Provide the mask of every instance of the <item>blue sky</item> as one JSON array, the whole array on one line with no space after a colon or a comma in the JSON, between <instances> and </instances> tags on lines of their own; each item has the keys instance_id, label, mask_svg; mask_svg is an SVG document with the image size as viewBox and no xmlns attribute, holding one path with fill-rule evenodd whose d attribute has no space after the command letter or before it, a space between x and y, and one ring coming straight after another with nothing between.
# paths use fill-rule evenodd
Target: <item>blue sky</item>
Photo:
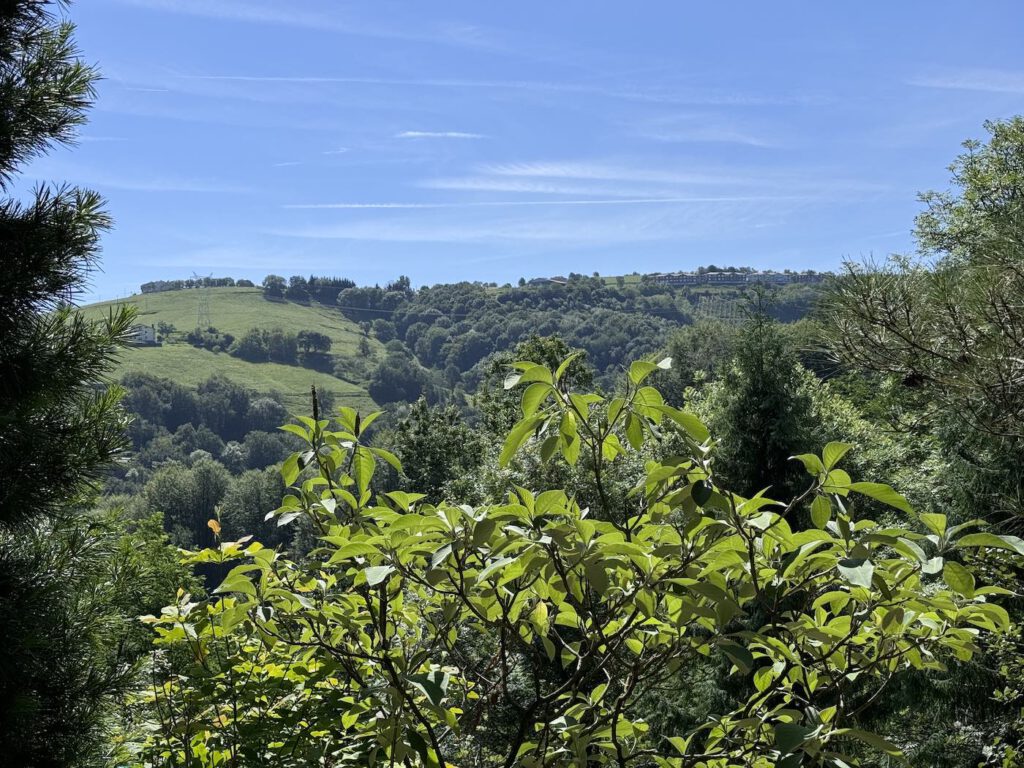
<instances>
[{"instance_id":1,"label":"blue sky","mask_svg":"<svg viewBox=\"0 0 1024 768\"><path fill-rule=\"evenodd\" d=\"M104 192L117 225L105 239L102 272L94 277L92 297L122 296L146 280L212 273L259 280L267 273L345 275L367 284L407 273L416 285L467 279L503 282L570 271L609 274L684 269L711 262L770 268L834 268L844 259L909 250L917 190L946 186L948 166L965 138L983 136L982 121L1024 112L1024 6L1019 0L967 2L776 3L590 2L327 2L271 0L79 0L70 9L84 54L104 71L98 102L76 148L56 151L26 168L29 179L73 181Z\"/></svg>"}]
</instances>

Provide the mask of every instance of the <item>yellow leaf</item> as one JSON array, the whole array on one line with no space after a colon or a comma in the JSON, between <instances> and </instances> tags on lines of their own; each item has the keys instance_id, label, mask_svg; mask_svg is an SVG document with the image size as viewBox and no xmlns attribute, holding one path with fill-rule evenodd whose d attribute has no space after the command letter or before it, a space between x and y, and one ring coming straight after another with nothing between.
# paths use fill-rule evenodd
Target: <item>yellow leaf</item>
<instances>
[{"instance_id":1,"label":"yellow leaf","mask_svg":"<svg viewBox=\"0 0 1024 768\"><path fill-rule=\"evenodd\" d=\"M219 522L215 519L209 519L207 525L213 532L215 536L219 536L221 532L221 526Z\"/></svg>"}]
</instances>

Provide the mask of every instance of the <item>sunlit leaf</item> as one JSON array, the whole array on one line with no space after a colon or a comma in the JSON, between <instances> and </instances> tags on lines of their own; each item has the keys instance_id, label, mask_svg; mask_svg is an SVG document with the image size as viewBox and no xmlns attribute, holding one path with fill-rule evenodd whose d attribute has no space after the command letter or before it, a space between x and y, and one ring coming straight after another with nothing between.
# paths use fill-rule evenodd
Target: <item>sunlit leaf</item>
<instances>
[{"instance_id":1,"label":"sunlit leaf","mask_svg":"<svg viewBox=\"0 0 1024 768\"><path fill-rule=\"evenodd\" d=\"M848 558L839 561L837 565L838 570L845 580L854 585L870 589L872 585L872 578L874 571L874 564L869 560L862 558Z\"/></svg>"},{"instance_id":2,"label":"sunlit leaf","mask_svg":"<svg viewBox=\"0 0 1024 768\"><path fill-rule=\"evenodd\" d=\"M913 509L905 497L894 490L886 484L869 482L855 482L848 485L849 490L869 497L909 514L913 514Z\"/></svg>"}]
</instances>

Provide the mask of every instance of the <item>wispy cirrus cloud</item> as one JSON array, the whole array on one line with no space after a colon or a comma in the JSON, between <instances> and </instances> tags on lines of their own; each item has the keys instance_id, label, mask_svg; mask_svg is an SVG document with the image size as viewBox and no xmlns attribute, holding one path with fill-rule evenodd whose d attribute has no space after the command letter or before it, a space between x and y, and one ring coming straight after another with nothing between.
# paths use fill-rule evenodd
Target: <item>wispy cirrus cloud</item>
<instances>
[{"instance_id":1,"label":"wispy cirrus cloud","mask_svg":"<svg viewBox=\"0 0 1024 768\"><path fill-rule=\"evenodd\" d=\"M231 21L315 29L364 35L383 36L379 31L348 24L336 15L298 7L294 4L273 4L243 0L217 0L213 2L206 0L114 0L119 4L168 13Z\"/></svg>"},{"instance_id":2,"label":"wispy cirrus cloud","mask_svg":"<svg viewBox=\"0 0 1024 768\"><path fill-rule=\"evenodd\" d=\"M753 205L743 202L689 200L685 203L645 200L623 208L622 212L611 210L597 218L583 213L573 214L565 206L545 211L542 204L535 215L486 215L473 220L456 213L423 215L414 209L409 211L380 210L364 212L378 214L373 217L322 225L269 230L266 234L290 239L335 240L399 243L488 244L514 243L576 247L598 244L602 246L709 237L728 224L735 231L746 228L751 231L768 215L779 215L776 205ZM579 205L590 206L594 201L580 201ZM610 206L620 205L623 201L614 201Z\"/></svg>"},{"instance_id":3,"label":"wispy cirrus cloud","mask_svg":"<svg viewBox=\"0 0 1024 768\"><path fill-rule=\"evenodd\" d=\"M486 137L483 134L459 131L435 131L407 130L395 134L395 138L404 139L422 139L426 138L457 139L482 139Z\"/></svg>"},{"instance_id":4,"label":"wispy cirrus cloud","mask_svg":"<svg viewBox=\"0 0 1024 768\"><path fill-rule=\"evenodd\" d=\"M1024 94L1024 71L976 68L949 70L915 77L908 80L907 84L919 87L950 90L962 90L997 93Z\"/></svg>"},{"instance_id":5,"label":"wispy cirrus cloud","mask_svg":"<svg viewBox=\"0 0 1024 768\"><path fill-rule=\"evenodd\" d=\"M108 98L97 104L96 111L106 114L226 126L249 128L255 125L265 128L279 128L283 130L320 131L335 133L347 127L342 119L334 119L328 115L316 115L300 116L289 110L265 108L256 114L249 104L241 103L230 95L218 98L201 94L186 94L190 96L203 96L202 100L153 100ZM272 105L279 103L273 96L256 98L260 104Z\"/></svg>"},{"instance_id":6,"label":"wispy cirrus cloud","mask_svg":"<svg viewBox=\"0 0 1024 768\"><path fill-rule=\"evenodd\" d=\"M698 114L671 115L654 118L631 127L632 133L638 137L666 143L713 143L732 144L762 148L778 147L778 141L767 137L767 131L762 127L755 127L738 122L733 118L716 114L700 113Z\"/></svg>"},{"instance_id":7,"label":"wispy cirrus cloud","mask_svg":"<svg viewBox=\"0 0 1024 768\"><path fill-rule=\"evenodd\" d=\"M365 14L358 15L338 3L306 1L302 3L262 0L111 0L120 4L156 11L219 20L314 30L367 38L421 43L427 45L460 48L512 57L548 59L553 54L534 42L509 41L500 31L465 22L418 17L401 24L368 21Z\"/></svg>"},{"instance_id":8,"label":"wispy cirrus cloud","mask_svg":"<svg viewBox=\"0 0 1024 768\"><path fill-rule=\"evenodd\" d=\"M680 105L754 106L774 106L823 102L821 97L807 94L771 95L758 95L728 90L669 87L656 87L641 83L626 83L622 84L563 81L515 80L422 77L385 77L334 75L279 75L278 74L213 74L181 75L185 79L257 84L330 85L358 85L398 87L531 92L541 94L571 94L629 101Z\"/></svg>"},{"instance_id":9,"label":"wispy cirrus cloud","mask_svg":"<svg viewBox=\"0 0 1024 768\"><path fill-rule=\"evenodd\" d=\"M500 177L641 182L672 184L741 184L753 181L755 177L739 176L732 172L677 170L599 161L542 161L538 162L513 162L485 164L477 169L484 174Z\"/></svg>"},{"instance_id":10,"label":"wispy cirrus cloud","mask_svg":"<svg viewBox=\"0 0 1024 768\"><path fill-rule=\"evenodd\" d=\"M664 185L677 190L692 187L727 189L770 190L791 196L879 193L887 189L883 184L838 176L827 169L809 168L738 169L734 168L661 168L617 162L561 161L517 162L480 165L478 171L486 177L494 179L501 178L617 182Z\"/></svg>"},{"instance_id":11,"label":"wispy cirrus cloud","mask_svg":"<svg viewBox=\"0 0 1024 768\"><path fill-rule=\"evenodd\" d=\"M493 175L477 175L473 176L431 178L416 182L415 186L421 189L444 190L470 192L502 192L549 195L603 196L615 198L662 196L672 196L677 190L654 189L649 187L625 186L621 184L610 184L578 183L571 179L518 177Z\"/></svg>"},{"instance_id":12,"label":"wispy cirrus cloud","mask_svg":"<svg viewBox=\"0 0 1024 768\"><path fill-rule=\"evenodd\" d=\"M115 0L121 4L175 14L242 22L315 29L368 37L404 39L432 39L442 43L448 38L440 33L435 39L426 33L417 33L407 30L370 23L339 13L337 6L332 7L307 3L302 7L295 3L263 2L256 0L139 0ZM456 35L451 38L455 42L464 42L464 37Z\"/></svg>"},{"instance_id":13,"label":"wispy cirrus cloud","mask_svg":"<svg viewBox=\"0 0 1024 768\"><path fill-rule=\"evenodd\" d=\"M281 207L288 209L325 210L406 209L412 210L423 209L503 208L524 206L528 207L565 206L619 206L688 204L701 203L729 203L785 199L776 197L736 196L706 196L702 197L621 198L599 199L576 199L572 200L556 199L448 202L350 202L328 203L287 204Z\"/></svg>"}]
</instances>

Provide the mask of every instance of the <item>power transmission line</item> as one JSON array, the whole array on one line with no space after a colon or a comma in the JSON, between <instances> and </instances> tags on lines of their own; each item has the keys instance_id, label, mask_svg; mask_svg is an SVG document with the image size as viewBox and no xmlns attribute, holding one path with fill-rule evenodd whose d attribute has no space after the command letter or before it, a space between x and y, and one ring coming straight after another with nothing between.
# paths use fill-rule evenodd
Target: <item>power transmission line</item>
<instances>
[{"instance_id":1,"label":"power transmission line","mask_svg":"<svg viewBox=\"0 0 1024 768\"><path fill-rule=\"evenodd\" d=\"M212 323L210 309L210 282L212 279L212 273L204 278L199 276L193 271L193 279L197 282L199 291L197 307L197 328L204 329L212 327Z\"/></svg>"},{"instance_id":2,"label":"power transmission line","mask_svg":"<svg viewBox=\"0 0 1024 768\"><path fill-rule=\"evenodd\" d=\"M694 313L695 317L706 320L716 320L728 325L741 325L745 317L738 301L720 296L709 296L705 295L700 297L697 307Z\"/></svg>"}]
</instances>

